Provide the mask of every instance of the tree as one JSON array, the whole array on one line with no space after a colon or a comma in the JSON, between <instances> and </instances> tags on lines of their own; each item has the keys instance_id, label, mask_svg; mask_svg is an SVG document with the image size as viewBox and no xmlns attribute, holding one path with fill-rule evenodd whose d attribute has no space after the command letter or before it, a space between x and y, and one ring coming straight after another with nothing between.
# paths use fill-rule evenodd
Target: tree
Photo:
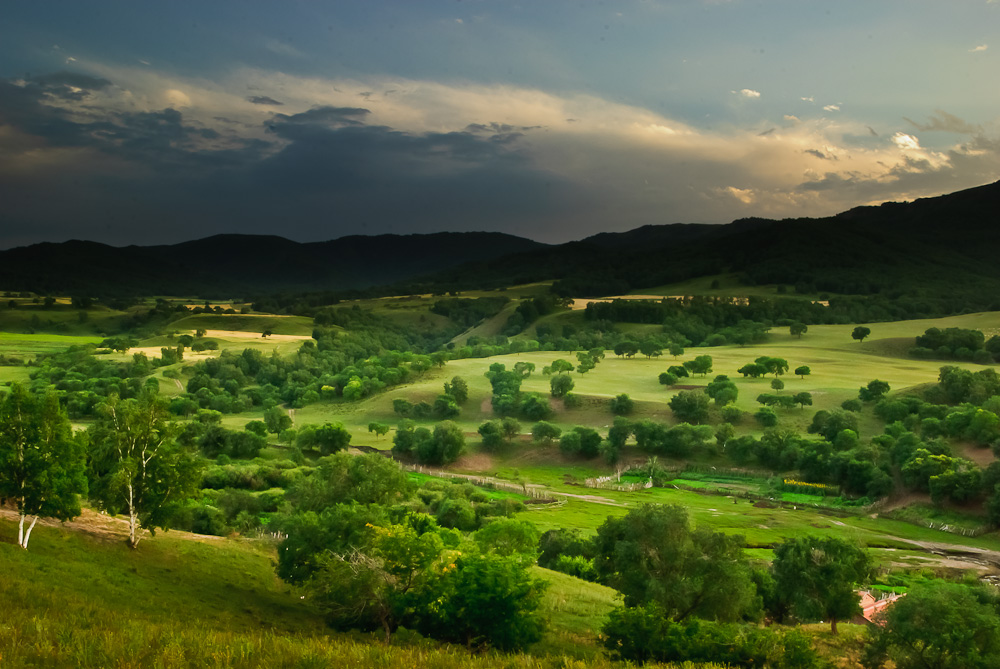
<instances>
[{"instance_id":1,"label":"tree","mask_svg":"<svg viewBox=\"0 0 1000 669\"><path fill-rule=\"evenodd\" d=\"M859 598L855 590L857 584L865 582L871 576L872 562L866 551L848 542L834 538L801 537L793 539L787 539L775 549L772 567L776 587L792 601L792 611L802 620L830 620L831 632L837 634L837 620L846 620L860 612Z\"/></svg>"},{"instance_id":2,"label":"tree","mask_svg":"<svg viewBox=\"0 0 1000 669\"><path fill-rule=\"evenodd\" d=\"M122 400L114 393L99 407L97 419L88 430L91 446L89 473L91 498L99 509L115 514L121 512L128 516L129 535L127 542L130 548L136 548L141 538L141 529L147 529L153 534L156 528L167 529L178 507L195 491L198 478L198 466L194 455L175 441L176 428L168 420L166 401L145 391L138 399Z\"/></svg>"},{"instance_id":3,"label":"tree","mask_svg":"<svg viewBox=\"0 0 1000 669\"><path fill-rule=\"evenodd\" d=\"M457 404L462 405L468 400L468 384L461 376L456 376L449 382L445 382L444 387L444 394L452 397Z\"/></svg>"},{"instance_id":4,"label":"tree","mask_svg":"<svg viewBox=\"0 0 1000 669\"><path fill-rule=\"evenodd\" d=\"M800 405L800 408L804 408L806 406L813 406L813 399L811 393L803 391L803 392L796 393L793 397L794 402Z\"/></svg>"},{"instance_id":5,"label":"tree","mask_svg":"<svg viewBox=\"0 0 1000 669\"><path fill-rule=\"evenodd\" d=\"M81 513L80 495L86 493L87 485L85 474L86 454L80 440L74 439L69 421L53 391L40 398L30 393L19 384L14 384L0 403L0 498L12 502L19 512L18 545L27 550L31 532L39 518L56 518L63 521L76 517ZM25 531L25 521L30 516L34 517Z\"/></svg>"},{"instance_id":6,"label":"tree","mask_svg":"<svg viewBox=\"0 0 1000 669\"><path fill-rule=\"evenodd\" d=\"M811 370L809 366L804 365L798 367L794 369L794 374L799 376L804 379L804 377L811 374Z\"/></svg>"},{"instance_id":7,"label":"tree","mask_svg":"<svg viewBox=\"0 0 1000 669\"><path fill-rule=\"evenodd\" d=\"M634 403L628 395L623 393L613 398L610 402L610 409L613 414L620 416L631 414L634 409Z\"/></svg>"},{"instance_id":8,"label":"tree","mask_svg":"<svg viewBox=\"0 0 1000 669\"><path fill-rule=\"evenodd\" d=\"M662 353L662 348L655 340L650 339L643 341L640 345L640 352L648 358L659 357Z\"/></svg>"},{"instance_id":9,"label":"tree","mask_svg":"<svg viewBox=\"0 0 1000 669\"><path fill-rule=\"evenodd\" d=\"M709 410L709 398L705 393L699 390L683 391L672 397L668 404L678 420L693 423L699 423L708 418Z\"/></svg>"},{"instance_id":10,"label":"tree","mask_svg":"<svg viewBox=\"0 0 1000 669\"><path fill-rule=\"evenodd\" d=\"M772 379L770 384L771 388L775 390L775 391L779 391L783 390L785 386L783 381L778 378L774 378L776 379Z\"/></svg>"},{"instance_id":11,"label":"tree","mask_svg":"<svg viewBox=\"0 0 1000 669\"><path fill-rule=\"evenodd\" d=\"M318 468L312 475L296 479L285 495L298 511L322 511L335 505L355 503L359 505L389 505L402 502L410 495L411 483L408 476L395 461L375 453L371 453L354 456L342 452L320 459Z\"/></svg>"},{"instance_id":12,"label":"tree","mask_svg":"<svg viewBox=\"0 0 1000 669\"><path fill-rule=\"evenodd\" d=\"M1000 665L1000 619L996 607L996 595L981 588L939 581L914 585L904 597L897 600L880 614L882 624L869 627L869 642L863 657L863 665L869 669L882 668L888 659L899 669L991 669Z\"/></svg>"},{"instance_id":13,"label":"tree","mask_svg":"<svg viewBox=\"0 0 1000 669\"><path fill-rule=\"evenodd\" d=\"M532 436L534 441L537 442L549 444L560 437L561 433L561 429L557 426L545 421L539 421L532 427Z\"/></svg>"},{"instance_id":14,"label":"tree","mask_svg":"<svg viewBox=\"0 0 1000 669\"><path fill-rule=\"evenodd\" d=\"M808 328L804 323L798 322L794 322L789 325L790 334L793 336L796 336L801 339L802 335L807 332Z\"/></svg>"},{"instance_id":15,"label":"tree","mask_svg":"<svg viewBox=\"0 0 1000 669\"><path fill-rule=\"evenodd\" d=\"M863 342L863 340L871 334L870 328L862 326L858 326L853 329L851 337L859 342Z\"/></svg>"},{"instance_id":16,"label":"tree","mask_svg":"<svg viewBox=\"0 0 1000 669\"><path fill-rule=\"evenodd\" d=\"M267 427L268 431L274 434L279 434L283 431L292 427L292 423L291 419L286 412L279 407L272 407L264 411L263 418L264 422Z\"/></svg>"},{"instance_id":17,"label":"tree","mask_svg":"<svg viewBox=\"0 0 1000 669\"><path fill-rule=\"evenodd\" d=\"M416 608L418 615L417 629L428 636L461 643L472 649L494 647L502 651L516 651L540 639L544 621L536 614L546 583L532 577L520 556L507 557L464 550L455 561L435 575L434 581L423 590L424 596Z\"/></svg>"},{"instance_id":18,"label":"tree","mask_svg":"<svg viewBox=\"0 0 1000 669\"><path fill-rule=\"evenodd\" d=\"M534 562L537 555L540 533L536 526L530 522L511 518L495 518L474 533L472 538L481 548L485 552L490 552L503 556L523 556Z\"/></svg>"},{"instance_id":19,"label":"tree","mask_svg":"<svg viewBox=\"0 0 1000 669\"><path fill-rule=\"evenodd\" d=\"M422 464L442 465L453 462L464 452L465 444L464 434L459 426L451 421L443 421L435 427L430 439L424 440L416 445L417 460Z\"/></svg>"},{"instance_id":20,"label":"tree","mask_svg":"<svg viewBox=\"0 0 1000 669\"><path fill-rule=\"evenodd\" d=\"M502 433L507 442L511 443L515 437L521 433L522 426L518 420L512 417L504 417L500 423Z\"/></svg>"},{"instance_id":21,"label":"tree","mask_svg":"<svg viewBox=\"0 0 1000 669\"><path fill-rule=\"evenodd\" d=\"M703 356L698 356L693 360L684 362L683 367L695 374L700 374L704 376L712 372L713 358L709 355L701 355Z\"/></svg>"},{"instance_id":22,"label":"tree","mask_svg":"<svg viewBox=\"0 0 1000 669\"><path fill-rule=\"evenodd\" d=\"M499 420L490 420L480 425L477 431L481 436L483 447L491 451L499 448L504 442L503 431Z\"/></svg>"},{"instance_id":23,"label":"tree","mask_svg":"<svg viewBox=\"0 0 1000 669\"><path fill-rule=\"evenodd\" d=\"M559 374L569 372L574 370L574 365L571 363L564 359L557 359L549 366L543 367L543 374Z\"/></svg>"},{"instance_id":24,"label":"tree","mask_svg":"<svg viewBox=\"0 0 1000 669\"><path fill-rule=\"evenodd\" d=\"M379 438L387 434L391 427L387 423L377 422L371 422L368 426L368 432L370 433L374 432Z\"/></svg>"},{"instance_id":25,"label":"tree","mask_svg":"<svg viewBox=\"0 0 1000 669\"><path fill-rule=\"evenodd\" d=\"M759 378L767 373L767 369L762 365L756 362L748 363L736 371L744 376L744 377Z\"/></svg>"},{"instance_id":26,"label":"tree","mask_svg":"<svg viewBox=\"0 0 1000 669\"><path fill-rule=\"evenodd\" d=\"M886 382L877 379L869 382L866 386L859 389L858 399L867 402L876 401L880 399L890 391L890 385Z\"/></svg>"},{"instance_id":27,"label":"tree","mask_svg":"<svg viewBox=\"0 0 1000 669\"><path fill-rule=\"evenodd\" d=\"M675 375L669 372L661 372L658 377L659 383L666 386L671 386L676 384L678 379Z\"/></svg>"},{"instance_id":28,"label":"tree","mask_svg":"<svg viewBox=\"0 0 1000 669\"><path fill-rule=\"evenodd\" d=\"M608 518L598 529L594 544L595 555L594 562L599 581L623 593L626 606L632 607L654 603L662 609L665 615L679 622L691 616L718 620L737 620L752 607L755 592L748 563L743 553L743 537L729 536L704 527L691 528L685 508L677 505L644 505L618 518Z\"/></svg>"},{"instance_id":29,"label":"tree","mask_svg":"<svg viewBox=\"0 0 1000 669\"><path fill-rule=\"evenodd\" d=\"M569 374L562 373L554 375L550 381L550 391L552 396L558 398L564 397L570 393L575 386L573 379Z\"/></svg>"},{"instance_id":30,"label":"tree","mask_svg":"<svg viewBox=\"0 0 1000 669\"><path fill-rule=\"evenodd\" d=\"M441 537L435 532L419 533L410 526L392 525L387 527L369 526L369 535L361 546L352 548L343 554L327 553L318 558L319 568L306 585L312 599L324 614L328 623L336 629L360 628L364 630L382 627L387 643L391 634L405 619L413 594L425 584L428 571L439 559L444 549Z\"/></svg>"},{"instance_id":31,"label":"tree","mask_svg":"<svg viewBox=\"0 0 1000 669\"><path fill-rule=\"evenodd\" d=\"M776 378L789 370L789 363L784 359L775 357L763 356L756 359L755 362L763 367L767 373L773 373Z\"/></svg>"}]
</instances>

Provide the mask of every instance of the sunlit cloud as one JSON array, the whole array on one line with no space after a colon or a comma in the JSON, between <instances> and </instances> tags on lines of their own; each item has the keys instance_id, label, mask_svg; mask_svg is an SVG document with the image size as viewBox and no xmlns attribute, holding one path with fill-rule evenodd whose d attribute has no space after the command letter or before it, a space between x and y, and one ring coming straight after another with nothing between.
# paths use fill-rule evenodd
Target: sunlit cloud
<instances>
[{"instance_id":1,"label":"sunlit cloud","mask_svg":"<svg viewBox=\"0 0 1000 669\"><path fill-rule=\"evenodd\" d=\"M732 91L732 93L737 94L743 97L752 99L756 99L761 97L761 92L754 90L745 88L738 91Z\"/></svg>"},{"instance_id":2,"label":"sunlit cloud","mask_svg":"<svg viewBox=\"0 0 1000 669\"><path fill-rule=\"evenodd\" d=\"M343 210L337 229L289 228L282 233L295 238L324 238L362 232L430 230L434 219L439 229L497 228L553 242L609 229L670 222L725 222L745 216L793 217L832 214L857 204L936 194L987 181L1000 170L1000 143L977 133L964 143L944 150L925 149L915 135L900 131L881 141L869 126L841 115L832 118L784 115L781 123L763 121L750 128L700 128L655 111L586 94L557 94L530 88L381 77L359 79L303 77L270 70L242 69L212 80L179 77L147 67L110 67L90 63L87 78L23 79L19 90L45 93L49 110L79 126L63 143L43 133L61 126L31 120L0 127L0 150L9 156L0 174L19 174L26 198L54 178L96 179L88 197L98 197L98 183L129 179L151 204L150 220L177 220L180 211L203 211L183 227L169 228L180 240L201 234L211 211L226 210L249 231L266 230L264 219L314 220L320 210ZM939 111L917 131L962 127L963 120ZM421 217L413 217L383 193L388 183L411 210L420 201ZM117 193L107 192L108 203L120 201ZM486 196L494 212L482 212ZM102 133L87 131L99 122Z\"/></svg>"},{"instance_id":3,"label":"sunlit cloud","mask_svg":"<svg viewBox=\"0 0 1000 669\"><path fill-rule=\"evenodd\" d=\"M826 111L831 112L836 111L840 111L840 106L835 104L830 104L825 106L824 105L823 110Z\"/></svg>"},{"instance_id":4,"label":"sunlit cloud","mask_svg":"<svg viewBox=\"0 0 1000 669\"><path fill-rule=\"evenodd\" d=\"M911 135L901 132L896 132L892 138L892 142L901 149L908 150L915 150L921 148L918 139Z\"/></svg>"},{"instance_id":5,"label":"sunlit cloud","mask_svg":"<svg viewBox=\"0 0 1000 669\"><path fill-rule=\"evenodd\" d=\"M975 47L969 50L970 53L984 52L988 49L988 45L984 44Z\"/></svg>"}]
</instances>

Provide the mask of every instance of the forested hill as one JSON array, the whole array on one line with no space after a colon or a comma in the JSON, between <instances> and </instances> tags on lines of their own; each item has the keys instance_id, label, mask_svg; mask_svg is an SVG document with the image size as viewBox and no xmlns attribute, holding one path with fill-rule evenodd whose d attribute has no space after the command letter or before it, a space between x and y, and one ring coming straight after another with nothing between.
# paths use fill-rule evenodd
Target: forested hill
<instances>
[{"instance_id":1,"label":"forested hill","mask_svg":"<svg viewBox=\"0 0 1000 669\"><path fill-rule=\"evenodd\" d=\"M399 282L468 262L486 261L510 254L545 248L545 244L503 233L473 232L407 235L351 236L323 242L299 243L277 236L221 235L173 245L114 247L92 242L74 240L62 243L44 243L0 252L0 287L4 290L28 290L43 294L79 294L102 295L131 294L173 294L222 295L307 290L346 290Z\"/></svg>"},{"instance_id":2,"label":"forested hill","mask_svg":"<svg viewBox=\"0 0 1000 669\"><path fill-rule=\"evenodd\" d=\"M774 283L814 290L853 294L934 294L975 292L981 294L1000 286L1000 182L938 197L852 209L832 217L774 220L753 218L739 220L727 225L683 225L647 226L623 233L607 233L564 245L540 249L442 272L434 280L441 285L462 284L470 276L485 284L506 284L543 279L561 279L556 289L575 296L597 296L662 285L699 276L735 273L747 284Z\"/></svg>"},{"instance_id":3,"label":"forested hill","mask_svg":"<svg viewBox=\"0 0 1000 669\"><path fill-rule=\"evenodd\" d=\"M710 275L736 273L746 284L783 284L811 292L924 296L950 296L1000 294L1000 182L938 197L852 209L832 217L776 220L753 218L722 225L681 224L646 226L622 233L603 233L578 241L552 246L501 233L441 233L425 235L350 236L325 242L299 243L275 236L222 235L170 246L116 248L91 242L47 243L0 252L0 290L31 290L38 293L250 295L302 291L338 291L392 285L382 292L424 292L502 286L557 278L556 290L571 296L610 295Z\"/></svg>"}]
</instances>

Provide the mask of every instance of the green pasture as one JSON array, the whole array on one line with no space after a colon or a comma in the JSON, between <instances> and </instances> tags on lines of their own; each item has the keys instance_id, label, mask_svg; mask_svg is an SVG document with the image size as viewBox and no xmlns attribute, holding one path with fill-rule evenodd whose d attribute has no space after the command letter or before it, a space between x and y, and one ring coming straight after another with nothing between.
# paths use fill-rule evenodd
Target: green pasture
<instances>
[{"instance_id":1,"label":"green pasture","mask_svg":"<svg viewBox=\"0 0 1000 669\"><path fill-rule=\"evenodd\" d=\"M0 353L8 356L31 357L41 353L50 353L62 350L75 345L96 344L102 341L102 337L90 335L36 334L28 334L0 331Z\"/></svg>"},{"instance_id":2,"label":"green pasture","mask_svg":"<svg viewBox=\"0 0 1000 669\"><path fill-rule=\"evenodd\" d=\"M86 310L73 309L67 301L59 301L47 309L28 300L15 300L18 304L16 308L10 308L8 299L0 298L0 331L24 333L41 332L56 333L62 335L90 335L111 329L114 321L123 316L123 312L100 306L96 306Z\"/></svg>"},{"instance_id":3,"label":"green pasture","mask_svg":"<svg viewBox=\"0 0 1000 669\"><path fill-rule=\"evenodd\" d=\"M313 329L312 319L300 316L284 316L269 314L209 314L205 313L186 316L163 327L164 332L192 333L198 329L260 333L267 330L280 335L298 335L311 336Z\"/></svg>"},{"instance_id":4,"label":"green pasture","mask_svg":"<svg viewBox=\"0 0 1000 669\"><path fill-rule=\"evenodd\" d=\"M612 589L534 566L533 574L548 583L539 612L548 625L543 639L530 650L538 659L515 656L471 656L464 648L413 639L402 631L389 648L377 642L379 634L331 632L299 591L279 580L274 573L275 544L260 540L205 538L174 531L144 540L136 551L126 548L123 535L108 533L101 523L80 529L40 526L33 531L29 552L15 547L16 522L0 518L0 561L6 569L0 584L0 651L11 666L288 666L292 658L311 658L309 665L293 662L294 666L370 666L354 662L366 659L365 647L380 654L372 666L502 667L550 667L542 657L548 655L583 659L591 666L609 667L597 645L596 636L609 611L617 605L617 595ZM270 659L268 644L282 651ZM420 651L419 658L409 656L411 645Z\"/></svg>"},{"instance_id":5,"label":"green pasture","mask_svg":"<svg viewBox=\"0 0 1000 669\"><path fill-rule=\"evenodd\" d=\"M792 292L791 287L786 287L786 293L779 292L779 287L775 284L768 284L749 286L741 283L738 274L724 274L712 276L704 276L673 284L629 291L633 295L681 296L742 297L756 296L761 297L794 297L806 299L820 299L820 294L800 294ZM718 287L713 288L712 283L718 280Z\"/></svg>"}]
</instances>

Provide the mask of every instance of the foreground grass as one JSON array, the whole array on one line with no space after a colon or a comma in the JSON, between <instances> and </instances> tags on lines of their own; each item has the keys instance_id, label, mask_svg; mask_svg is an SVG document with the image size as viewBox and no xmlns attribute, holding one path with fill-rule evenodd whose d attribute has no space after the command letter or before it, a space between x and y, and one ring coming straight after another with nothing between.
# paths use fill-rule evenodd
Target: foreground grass
<instances>
[{"instance_id":1,"label":"foreground grass","mask_svg":"<svg viewBox=\"0 0 1000 669\"><path fill-rule=\"evenodd\" d=\"M266 543L224 539L201 541L183 533L169 532L143 542L135 552L127 549L120 537L96 535L55 527L37 527L28 552L14 545L15 524L0 519L0 559L5 575L0 581L0 666L75 667L392 667L490 668L607 667L615 666L602 655L595 642L599 627L616 603L614 590L536 567L536 574L550 583L541 610L550 627L544 639L531 649L532 655L470 655L466 649L425 640L403 631L387 646L364 634L347 635L330 632L299 594L273 575L273 548Z\"/></svg>"}]
</instances>

